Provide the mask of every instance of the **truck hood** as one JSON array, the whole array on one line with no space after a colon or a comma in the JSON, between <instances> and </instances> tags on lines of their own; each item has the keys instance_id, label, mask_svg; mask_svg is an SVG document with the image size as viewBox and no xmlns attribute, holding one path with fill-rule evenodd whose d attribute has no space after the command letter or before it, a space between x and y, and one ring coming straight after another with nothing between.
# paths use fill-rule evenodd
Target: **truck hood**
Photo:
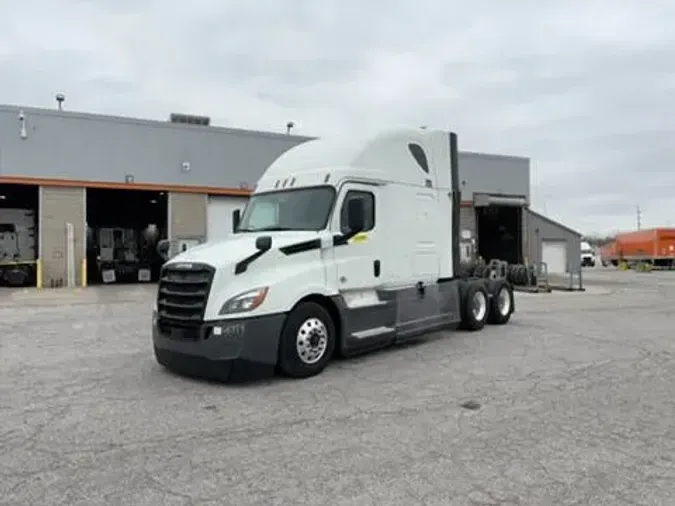
<instances>
[{"instance_id":1,"label":"truck hood","mask_svg":"<svg viewBox=\"0 0 675 506\"><path fill-rule=\"evenodd\" d=\"M190 262L207 264L219 268L234 264L244 259L257 251L255 244L257 238L261 236L270 236L272 240L272 250L282 247L318 238L320 233L312 231L284 231L279 232L242 233L234 234L223 240L216 242L209 242L193 247L186 251L177 255L169 260L165 265Z\"/></svg>"}]
</instances>

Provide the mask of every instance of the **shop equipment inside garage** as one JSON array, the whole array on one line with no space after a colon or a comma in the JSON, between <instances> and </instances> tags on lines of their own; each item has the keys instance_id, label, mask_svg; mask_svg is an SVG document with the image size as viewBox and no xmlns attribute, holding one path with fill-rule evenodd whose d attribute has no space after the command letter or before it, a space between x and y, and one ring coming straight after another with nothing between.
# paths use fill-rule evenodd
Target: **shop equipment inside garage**
<instances>
[{"instance_id":1,"label":"shop equipment inside garage","mask_svg":"<svg viewBox=\"0 0 675 506\"><path fill-rule=\"evenodd\" d=\"M9 287L35 286L37 278L38 239L38 219L39 191L38 186L13 184L0 184L0 286Z\"/></svg>"},{"instance_id":2,"label":"shop equipment inside garage","mask_svg":"<svg viewBox=\"0 0 675 506\"><path fill-rule=\"evenodd\" d=\"M522 206L511 206L491 205L476 208L478 256L488 260L495 259L503 260L511 264L519 264L523 263L522 246L523 229Z\"/></svg>"},{"instance_id":3,"label":"shop equipment inside garage","mask_svg":"<svg viewBox=\"0 0 675 506\"><path fill-rule=\"evenodd\" d=\"M167 237L168 198L166 192L118 189L87 188L86 199L87 233L87 277L89 284L132 283L157 281L163 260L157 250L157 243Z\"/></svg>"}]
</instances>

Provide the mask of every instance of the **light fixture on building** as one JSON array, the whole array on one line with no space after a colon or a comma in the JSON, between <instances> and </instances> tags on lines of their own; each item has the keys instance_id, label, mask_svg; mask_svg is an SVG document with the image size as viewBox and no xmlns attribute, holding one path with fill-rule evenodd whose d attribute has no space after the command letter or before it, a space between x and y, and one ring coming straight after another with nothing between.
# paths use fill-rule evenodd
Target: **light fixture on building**
<instances>
[{"instance_id":1,"label":"light fixture on building","mask_svg":"<svg viewBox=\"0 0 675 506\"><path fill-rule=\"evenodd\" d=\"M23 110L22 109L19 113L18 118L20 125L20 136L22 139L26 139L27 137L26 119L25 114Z\"/></svg>"},{"instance_id":2,"label":"light fixture on building","mask_svg":"<svg viewBox=\"0 0 675 506\"><path fill-rule=\"evenodd\" d=\"M58 110L61 111L63 106L63 102L65 101L65 94L58 92L55 97L58 105Z\"/></svg>"},{"instance_id":3,"label":"light fixture on building","mask_svg":"<svg viewBox=\"0 0 675 506\"><path fill-rule=\"evenodd\" d=\"M181 170L184 172L190 172L191 168L190 162L184 161L183 163L182 161Z\"/></svg>"}]
</instances>

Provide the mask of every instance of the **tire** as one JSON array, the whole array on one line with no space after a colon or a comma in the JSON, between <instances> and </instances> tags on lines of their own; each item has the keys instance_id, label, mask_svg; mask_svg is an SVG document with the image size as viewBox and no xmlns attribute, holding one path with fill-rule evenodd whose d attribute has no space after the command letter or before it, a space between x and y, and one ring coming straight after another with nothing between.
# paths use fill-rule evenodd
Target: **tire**
<instances>
[{"instance_id":1,"label":"tire","mask_svg":"<svg viewBox=\"0 0 675 506\"><path fill-rule=\"evenodd\" d=\"M471 331L481 330L485 326L489 310L489 300L487 291L482 283L472 283L468 285L464 295L462 320L461 325L463 329Z\"/></svg>"},{"instance_id":2,"label":"tire","mask_svg":"<svg viewBox=\"0 0 675 506\"><path fill-rule=\"evenodd\" d=\"M489 324L498 325L506 324L510 319L513 312L514 304L514 300L513 289L506 283L501 283L496 285L490 300L490 306L487 320Z\"/></svg>"},{"instance_id":3,"label":"tire","mask_svg":"<svg viewBox=\"0 0 675 506\"><path fill-rule=\"evenodd\" d=\"M322 306L313 302L304 302L294 308L287 318L280 338L278 358L279 371L284 375L293 378L307 378L318 374L323 371L332 357L336 342L336 334L335 325L328 311Z\"/></svg>"},{"instance_id":4,"label":"tire","mask_svg":"<svg viewBox=\"0 0 675 506\"><path fill-rule=\"evenodd\" d=\"M5 271L5 280L9 287L21 287L26 285L29 276L24 267L16 267L15 268L11 268Z\"/></svg>"}]
</instances>

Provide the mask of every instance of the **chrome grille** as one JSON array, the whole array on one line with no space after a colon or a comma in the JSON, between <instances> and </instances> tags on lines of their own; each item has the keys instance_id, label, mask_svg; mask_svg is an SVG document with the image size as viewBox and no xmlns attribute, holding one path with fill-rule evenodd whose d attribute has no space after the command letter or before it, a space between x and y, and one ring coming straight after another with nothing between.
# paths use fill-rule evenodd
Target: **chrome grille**
<instances>
[{"instance_id":1,"label":"chrome grille","mask_svg":"<svg viewBox=\"0 0 675 506\"><path fill-rule=\"evenodd\" d=\"M215 271L212 267L202 264L191 263L189 264L165 265L161 271L158 289L157 309L160 326L183 327L191 327L200 325L203 319L211 285Z\"/></svg>"}]
</instances>

